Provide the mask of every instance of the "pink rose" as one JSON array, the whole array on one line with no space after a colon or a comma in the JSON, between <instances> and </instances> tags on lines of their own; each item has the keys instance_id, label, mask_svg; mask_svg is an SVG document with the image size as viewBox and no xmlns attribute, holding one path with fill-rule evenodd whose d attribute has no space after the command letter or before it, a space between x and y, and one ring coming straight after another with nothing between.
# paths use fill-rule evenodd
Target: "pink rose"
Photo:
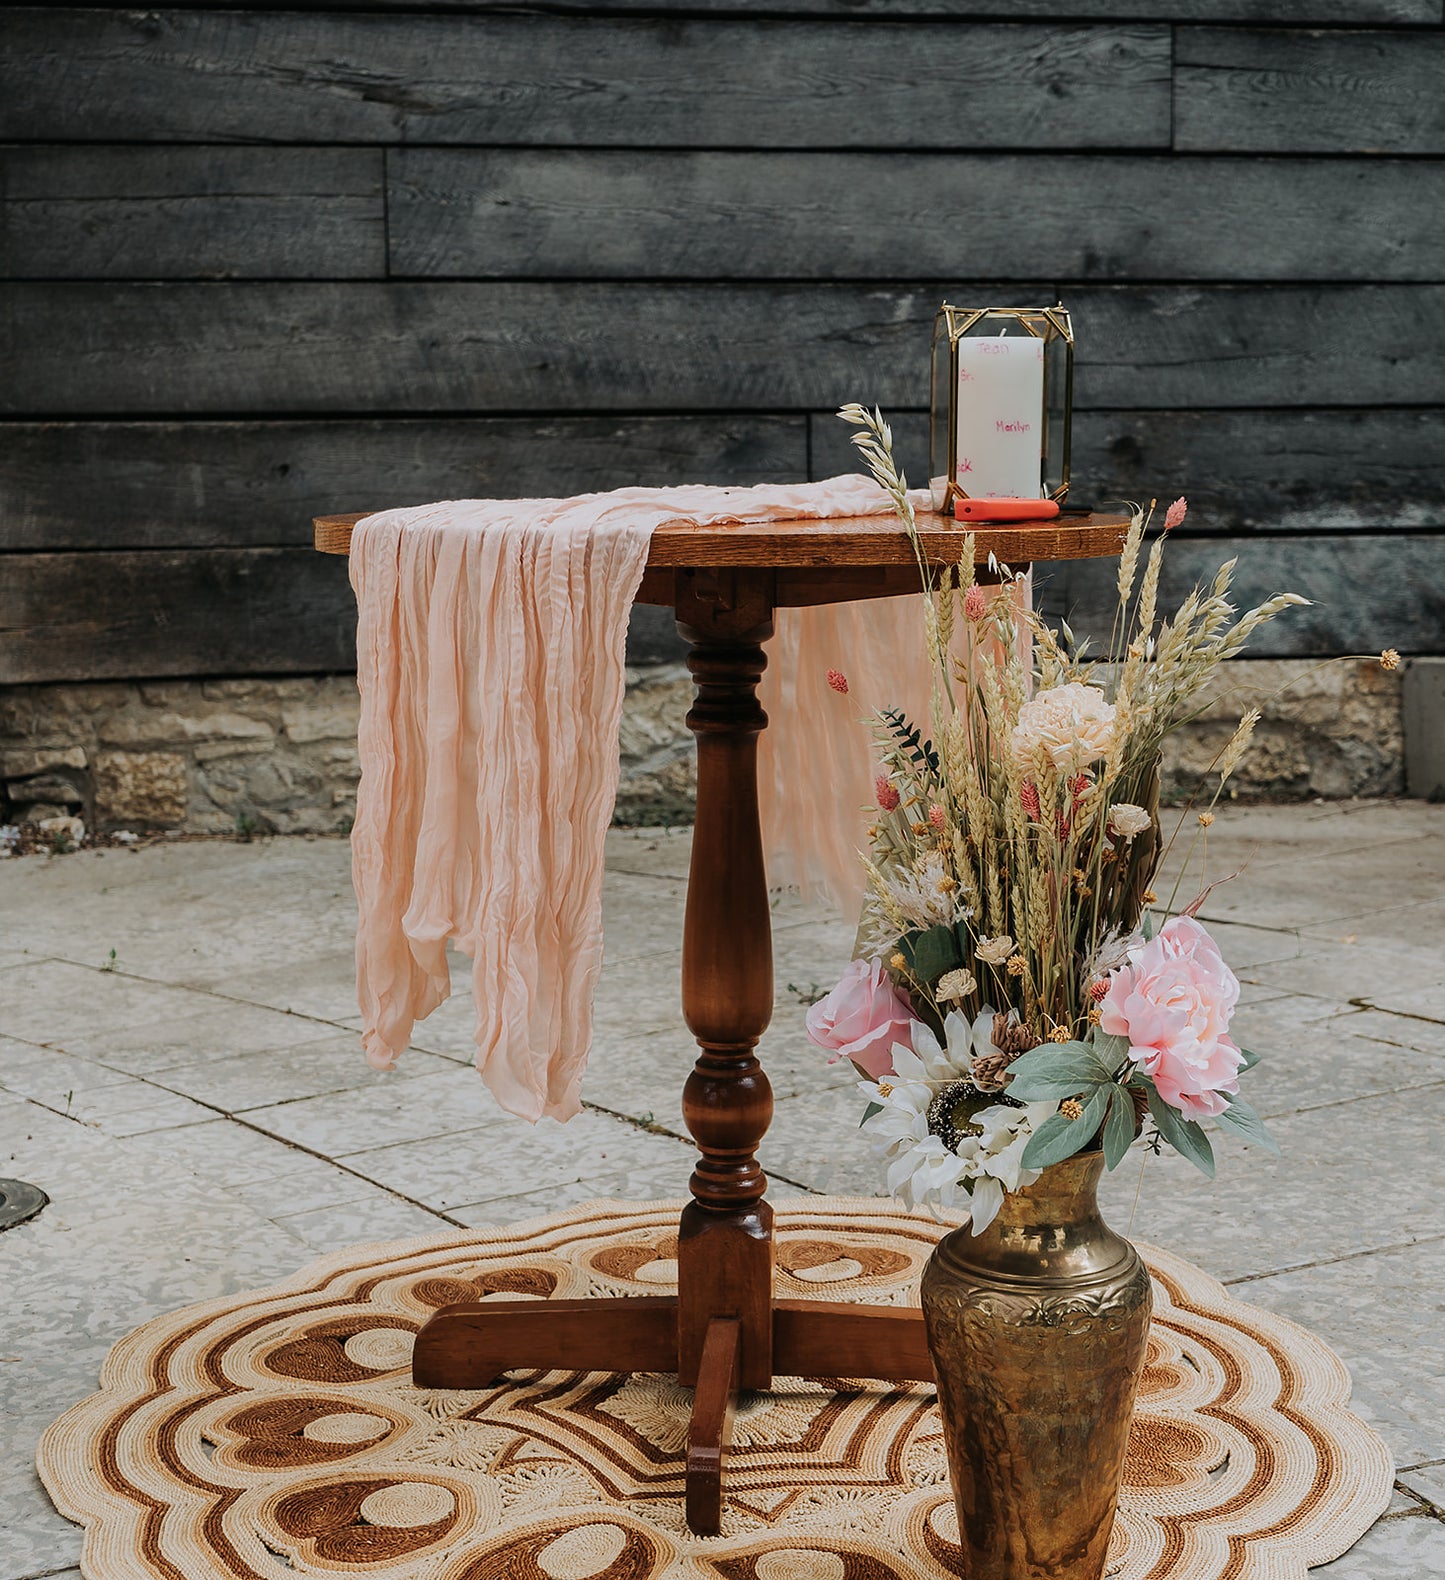
<instances>
[{"instance_id":1,"label":"pink rose","mask_svg":"<svg viewBox=\"0 0 1445 1580\"><path fill-rule=\"evenodd\" d=\"M1129 963L1112 974L1102 1005L1102 1030L1129 1039L1129 1057L1147 1071L1164 1101L1193 1119L1221 1114L1228 1105L1223 1094L1238 1092L1238 1071L1244 1057L1227 1032L1239 995L1239 984L1204 927L1188 916L1169 919L1152 940L1129 951Z\"/></svg>"},{"instance_id":2,"label":"pink rose","mask_svg":"<svg viewBox=\"0 0 1445 1580\"><path fill-rule=\"evenodd\" d=\"M897 992L879 960L852 960L835 988L807 1011L806 1024L810 1040L838 1057L848 1057L863 1076L875 1080L893 1072L892 1046L896 1041L911 1049L915 1017L908 1002Z\"/></svg>"}]
</instances>

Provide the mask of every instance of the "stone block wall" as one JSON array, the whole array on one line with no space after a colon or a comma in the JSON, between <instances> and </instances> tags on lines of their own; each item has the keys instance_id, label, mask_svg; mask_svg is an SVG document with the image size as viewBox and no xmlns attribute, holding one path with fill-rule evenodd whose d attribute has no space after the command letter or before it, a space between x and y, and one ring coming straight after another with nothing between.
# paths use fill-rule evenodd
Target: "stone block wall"
<instances>
[{"instance_id":1,"label":"stone block wall","mask_svg":"<svg viewBox=\"0 0 1445 1580\"><path fill-rule=\"evenodd\" d=\"M357 694L351 675L319 677L16 686L0 694L0 822L36 822L54 816L79 816L91 830L174 830L191 833L345 833L355 809ZM1259 706L1264 715L1232 790L1240 796L1284 799L1394 795L1404 791L1401 679L1371 662L1259 660L1232 664L1196 722L1171 739L1165 761L1165 795L1187 794L1229 737L1243 707ZM623 771L617 818L630 822L676 822L690 819L695 786L692 741L682 722L691 698L691 681L681 664L656 664L630 669L621 743Z\"/></svg>"},{"instance_id":2,"label":"stone block wall","mask_svg":"<svg viewBox=\"0 0 1445 1580\"><path fill-rule=\"evenodd\" d=\"M1245 660L1226 665L1195 721L1169 738L1164 750L1163 793L1172 799L1191 793L1225 746L1245 709L1256 706L1263 713L1243 762L1231 781L1231 795L1274 800L1392 796L1405 793L1402 672L1385 672L1377 661L1345 659L1321 663L1311 660Z\"/></svg>"},{"instance_id":3,"label":"stone block wall","mask_svg":"<svg viewBox=\"0 0 1445 1580\"><path fill-rule=\"evenodd\" d=\"M0 695L0 774L9 822L36 821L55 815L78 815L96 831L170 829L199 833L344 833L353 818L358 765L356 746L357 694L352 676L275 679L54 684L12 687Z\"/></svg>"}]
</instances>

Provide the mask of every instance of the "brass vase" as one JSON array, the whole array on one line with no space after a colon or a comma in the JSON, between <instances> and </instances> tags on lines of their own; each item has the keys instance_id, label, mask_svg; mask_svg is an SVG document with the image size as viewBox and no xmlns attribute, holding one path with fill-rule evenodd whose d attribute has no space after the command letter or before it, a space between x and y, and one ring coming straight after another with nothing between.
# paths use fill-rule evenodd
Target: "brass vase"
<instances>
[{"instance_id":1,"label":"brass vase","mask_svg":"<svg viewBox=\"0 0 1445 1580\"><path fill-rule=\"evenodd\" d=\"M1148 1271L1130 1243L1109 1229L1100 1217L1095 1192L1104 1165L1101 1152L1093 1149L1046 1169L1035 1184L1006 1196L997 1218L976 1238L965 1225L939 1242L922 1276L922 1302L958 1515L965 1580L1099 1580L1104 1571L1139 1373L1143 1365L1152 1305Z\"/></svg>"}]
</instances>

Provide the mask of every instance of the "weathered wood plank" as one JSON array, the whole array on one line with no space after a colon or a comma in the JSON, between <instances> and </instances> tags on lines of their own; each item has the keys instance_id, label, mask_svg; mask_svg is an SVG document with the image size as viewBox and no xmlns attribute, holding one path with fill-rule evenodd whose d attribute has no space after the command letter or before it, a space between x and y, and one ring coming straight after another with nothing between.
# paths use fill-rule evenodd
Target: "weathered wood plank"
<instances>
[{"instance_id":1,"label":"weathered wood plank","mask_svg":"<svg viewBox=\"0 0 1445 1580\"><path fill-rule=\"evenodd\" d=\"M1282 591L1296 591L1313 600L1313 607L1290 610L1262 630L1247 651L1253 657L1323 657L1346 653L1370 654L1391 646L1403 653L1438 651L1445 622L1445 534L1394 534L1248 539L1185 539L1169 544L1159 596L1160 610L1173 610L1197 581L1210 579L1227 558L1240 555L1232 599L1241 610ZM1040 608L1051 617L1063 614L1078 633L1106 644L1116 597L1109 563L1079 561L1035 577Z\"/></svg>"},{"instance_id":2,"label":"weathered wood plank","mask_svg":"<svg viewBox=\"0 0 1445 1580\"><path fill-rule=\"evenodd\" d=\"M409 277L496 277L934 279L958 272L977 278L1018 279L1044 274L1074 280L1435 280L1445 251L1445 160L1230 160L1136 156L1028 157L1015 155L649 152L400 149L388 153L391 274Z\"/></svg>"},{"instance_id":3,"label":"weathered wood plank","mask_svg":"<svg viewBox=\"0 0 1445 1580\"><path fill-rule=\"evenodd\" d=\"M873 368L889 381L879 397L896 400L920 387L938 292L571 284L15 285L0 296L0 409L11 413L246 414L357 412L553 412L573 410L809 410L846 393L867 393ZM1048 286L1028 292L1044 300Z\"/></svg>"},{"instance_id":4,"label":"weathered wood plank","mask_svg":"<svg viewBox=\"0 0 1445 1580\"><path fill-rule=\"evenodd\" d=\"M127 12L56 8L12 11L0 18L0 137L56 140L388 142L805 147L871 146L1166 147L1169 135L1169 28L1154 24L981 23L966 30L904 23L718 18L386 14L172 9Z\"/></svg>"},{"instance_id":5,"label":"weathered wood plank","mask_svg":"<svg viewBox=\"0 0 1445 1580\"><path fill-rule=\"evenodd\" d=\"M13 147L0 150L0 277L46 279L95 278L383 278L387 272L382 151L369 149L317 149Z\"/></svg>"},{"instance_id":6,"label":"weathered wood plank","mask_svg":"<svg viewBox=\"0 0 1445 1580\"><path fill-rule=\"evenodd\" d=\"M0 550L180 547L254 547L310 544L310 517L349 508L422 503L448 498L559 495L624 486L698 482L745 484L802 480L807 472L806 417L712 416L701 417L225 422L10 423L0 426Z\"/></svg>"},{"instance_id":7,"label":"weathered wood plank","mask_svg":"<svg viewBox=\"0 0 1445 1580\"><path fill-rule=\"evenodd\" d=\"M1437 410L1275 411L1144 412L1140 411L1080 411L1074 431L1074 496L1080 503L1188 496L1190 526L1192 533L1387 531L1445 527L1445 412ZM816 477L857 468L848 428L827 412L814 415L810 450ZM921 482L927 470L927 413L887 412L895 437L895 451L910 479Z\"/></svg>"},{"instance_id":8,"label":"weathered wood plank","mask_svg":"<svg viewBox=\"0 0 1445 1580\"><path fill-rule=\"evenodd\" d=\"M207 550L17 555L0 581L0 684L144 676L303 673L346 669L352 663L355 612L343 559L302 549ZM1445 618L1445 535L1398 534L1262 540L1181 540L1171 546L1160 607L1177 602L1198 577L1211 575L1225 557L1240 552L1240 605L1283 589L1299 590L1318 603L1268 627L1250 651L1256 656L1311 656L1395 646L1403 652L1435 650ZM1079 562L1039 576L1042 608L1067 614L1076 629L1107 632L1111 576L1106 562ZM638 631L633 656L669 652L664 629L655 620Z\"/></svg>"},{"instance_id":9,"label":"weathered wood plank","mask_svg":"<svg viewBox=\"0 0 1445 1580\"><path fill-rule=\"evenodd\" d=\"M728 155L428 150L400 150L391 157L392 273L410 276L937 277L958 266L999 279L1042 268L1073 279L1310 279L1434 278L1445 239L1445 162L1348 160L964 157L876 155ZM0 149L0 274L10 278L379 277L386 273L379 149L85 148ZM966 240L939 224L919 190L947 211L969 214ZM1181 181L1199 200L1159 225ZM1243 261L1238 236L1251 228L1256 240ZM1022 210L1016 194L1026 186L1038 199ZM1335 240L1319 246L1322 225Z\"/></svg>"},{"instance_id":10,"label":"weathered wood plank","mask_svg":"<svg viewBox=\"0 0 1445 1580\"><path fill-rule=\"evenodd\" d=\"M1298 25L1434 24L1442 20L1441 0L1009 0L1009 18L1134 19L1181 22L1253 22ZM997 18L1002 8L998 0L767 0L769 15L820 18L914 20ZM387 0L388 10L480 14L517 10L517 0ZM648 13L737 14L744 0L646 0ZM584 14L637 13L639 0L547 0L548 12ZM356 0L288 0L288 11L347 11L356 9ZM236 9L237 0L190 0L190 10ZM133 9L133 0L92 0L92 9L114 10Z\"/></svg>"},{"instance_id":11,"label":"weathered wood plank","mask_svg":"<svg viewBox=\"0 0 1445 1580\"><path fill-rule=\"evenodd\" d=\"M1075 401L1080 408L1192 408L1320 405L1431 405L1445 403L1445 360L1435 352L1445 336L1445 287L1329 286L1315 289L1210 287L1199 289L1070 288L1065 292L1081 331Z\"/></svg>"},{"instance_id":12,"label":"weathered wood plank","mask_svg":"<svg viewBox=\"0 0 1445 1580\"><path fill-rule=\"evenodd\" d=\"M1371 23L1430 24L1442 20L1438 0L1008 0L1009 17L1138 18L1153 21L1231 22L1236 21L1330 24L1364 24ZM769 12L825 17L888 18L997 17L1004 8L998 0L780 0L766 0ZM649 11L736 11L740 0L646 0ZM550 10L596 13L636 9L636 0L548 0ZM514 0L442 0L437 8L481 10L506 7ZM352 0L306 0L309 5L344 6ZM434 0L391 0L397 4L434 6ZM234 0L205 0L215 4L231 4ZM107 0L119 6L127 0Z\"/></svg>"},{"instance_id":13,"label":"weathered wood plank","mask_svg":"<svg viewBox=\"0 0 1445 1580\"><path fill-rule=\"evenodd\" d=\"M1401 154L1445 153L1445 36L1439 33L1293 32L1184 27L1177 30L1174 144L1181 150Z\"/></svg>"},{"instance_id":14,"label":"weathered wood plank","mask_svg":"<svg viewBox=\"0 0 1445 1580\"><path fill-rule=\"evenodd\" d=\"M19 416L388 413L508 413L584 411L816 411L853 398L901 408L916 405L925 382L930 328L945 286L903 288L507 283L420 284L241 282L230 284L17 284L0 294L0 412ZM1445 361L1433 351L1445 338L1445 286L1104 288L1065 288L1079 338L1078 409L1445 405ZM953 283L946 290L953 300L1052 300L1052 287Z\"/></svg>"},{"instance_id":15,"label":"weathered wood plank","mask_svg":"<svg viewBox=\"0 0 1445 1580\"><path fill-rule=\"evenodd\" d=\"M264 549L17 555L8 559L0 585L0 683L174 675L232 675L343 670L354 664L355 607L344 564L306 550Z\"/></svg>"}]
</instances>

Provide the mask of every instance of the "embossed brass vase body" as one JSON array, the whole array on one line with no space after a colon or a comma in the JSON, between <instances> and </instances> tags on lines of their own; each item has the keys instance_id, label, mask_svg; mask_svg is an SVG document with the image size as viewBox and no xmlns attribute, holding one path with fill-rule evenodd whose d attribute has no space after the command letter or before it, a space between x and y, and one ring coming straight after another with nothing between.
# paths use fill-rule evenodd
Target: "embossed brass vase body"
<instances>
[{"instance_id":1,"label":"embossed brass vase body","mask_svg":"<svg viewBox=\"0 0 1445 1580\"><path fill-rule=\"evenodd\" d=\"M1051 1166L1034 1185L1007 1196L996 1220L975 1239L964 1226L939 1242L922 1276L922 1302L958 1514L966 1580L1098 1580L1103 1575L1137 1385L1145 1354L1151 1309L1150 1276L1133 1247L1103 1224L1095 1198L1103 1157L1094 1150Z\"/></svg>"}]
</instances>

